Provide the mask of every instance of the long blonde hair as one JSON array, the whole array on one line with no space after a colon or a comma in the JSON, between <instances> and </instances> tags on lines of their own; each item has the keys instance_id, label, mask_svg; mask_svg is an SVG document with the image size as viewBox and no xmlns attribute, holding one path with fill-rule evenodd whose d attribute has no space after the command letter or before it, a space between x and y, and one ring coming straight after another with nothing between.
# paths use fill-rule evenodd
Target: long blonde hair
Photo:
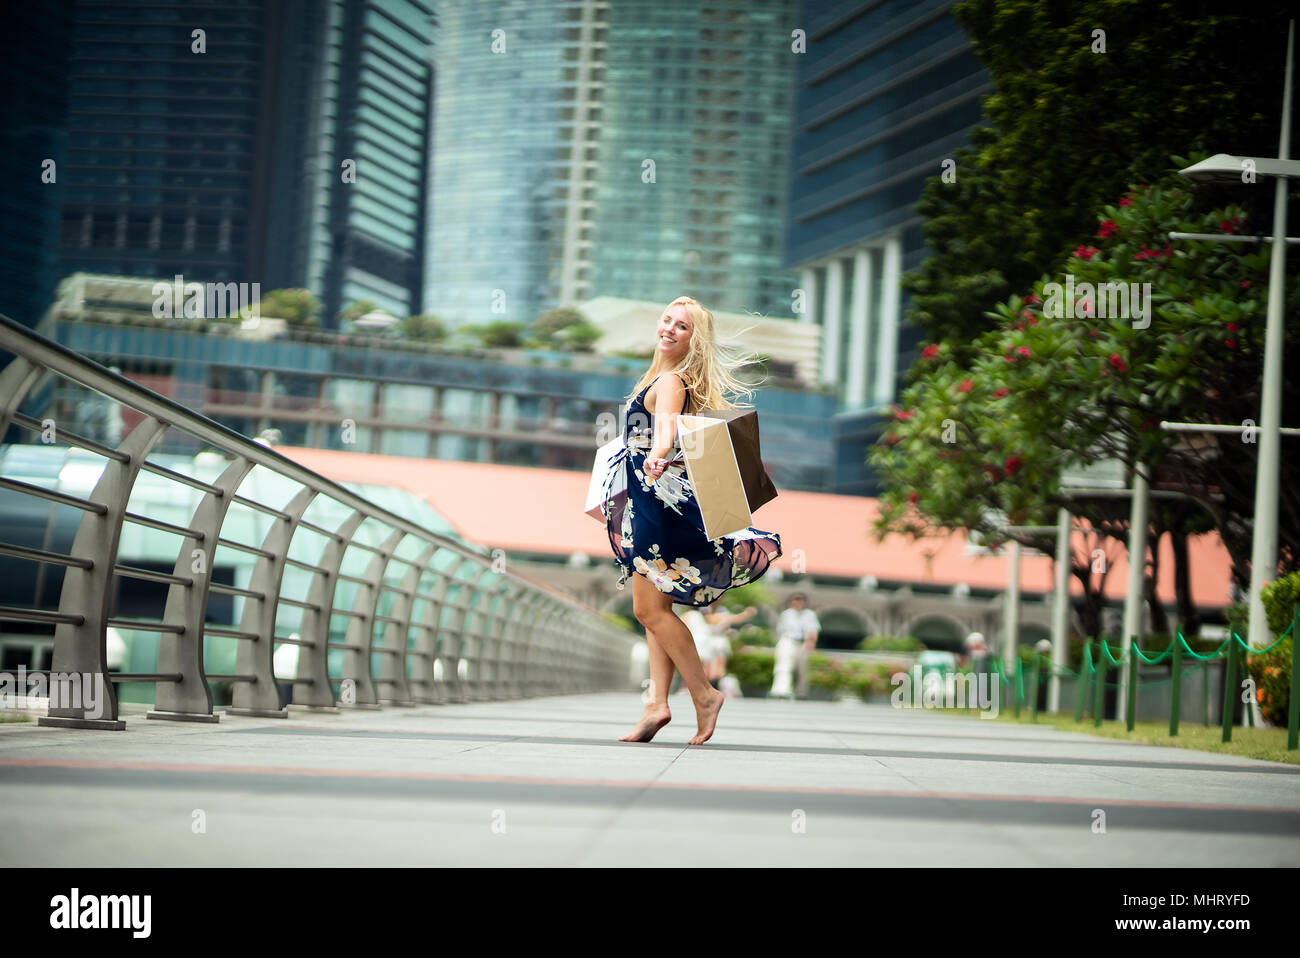
<instances>
[{"instance_id":1,"label":"long blonde hair","mask_svg":"<svg viewBox=\"0 0 1300 958\"><path fill-rule=\"evenodd\" d=\"M662 352L656 350L652 363L627 397L628 402L637 397L645 386L664 373L675 373L680 376L688 392L685 413L696 413L702 410L717 410L748 407L748 403L733 402L731 396L742 394L748 399L755 391L734 375L740 368L760 362L759 354L743 350L731 343L721 342L717 339L713 314L696 300L686 296L679 296L665 308L664 313L678 305L684 305L692 321L692 333L686 355L671 369Z\"/></svg>"}]
</instances>

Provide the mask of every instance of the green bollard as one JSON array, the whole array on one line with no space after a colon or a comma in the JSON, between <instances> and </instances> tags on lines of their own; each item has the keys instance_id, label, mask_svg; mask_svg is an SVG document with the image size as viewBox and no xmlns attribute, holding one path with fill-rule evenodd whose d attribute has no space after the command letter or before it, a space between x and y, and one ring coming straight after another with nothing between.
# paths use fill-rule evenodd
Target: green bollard
<instances>
[{"instance_id":1,"label":"green bollard","mask_svg":"<svg viewBox=\"0 0 1300 958\"><path fill-rule=\"evenodd\" d=\"M1090 673L1092 639L1086 639L1083 655L1081 660L1078 681L1076 687L1076 703L1074 721L1081 724L1085 700L1087 696Z\"/></svg>"},{"instance_id":2,"label":"green bollard","mask_svg":"<svg viewBox=\"0 0 1300 958\"><path fill-rule=\"evenodd\" d=\"M1138 672L1138 638L1136 635L1131 637L1129 668L1129 679L1127 691L1126 716L1126 727L1129 732L1134 731Z\"/></svg>"},{"instance_id":3,"label":"green bollard","mask_svg":"<svg viewBox=\"0 0 1300 958\"><path fill-rule=\"evenodd\" d=\"M1230 742L1232 735L1232 724L1237 668L1237 643L1230 633L1227 655L1225 662L1224 688L1221 742Z\"/></svg>"},{"instance_id":4,"label":"green bollard","mask_svg":"<svg viewBox=\"0 0 1300 958\"><path fill-rule=\"evenodd\" d=\"M1201 662L1203 694L1203 700L1204 724L1207 728L1211 726L1210 717L1210 699L1209 660Z\"/></svg>"},{"instance_id":5,"label":"green bollard","mask_svg":"<svg viewBox=\"0 0 1300 958\"><path fill-rule=\"evenodd\" d=\"M1023 695L1023 659L1018 658L1016 672L1016 686L1013 691L1014 699L1014 704L1013 717L1019 719Z\"/></svg>"},{"instance_id":6,"label":"green bollard","mask_svg":"<svg viewBox=\"0 0 1300 958\"><path fill-rule=\"evenodd\" d=\"M1294 608L1292 628L1292 656L1288 713L1288 750L1296 750L1300 745L1300 689L1298 685L1300 673L1300 636L1296 632L1295 626L1300 623L1300 604Z\"/></svg>"},{"instance_id":7,"label":"green bollard","mask_svg":"<svg viewBox=\"0 0 1300 958\"><path fill-rule=\"evenodd\" d=\"M1171 699L1172 699L1169 735L1173 737L1178 736L1180 716L1182 670L1181 665L1182 658L1181 651L1181 642L1176 633L1173 637L1173 645L1171 659L1171 676L1172 680Z\"/></svg>"},{"instance_id":8,"label":"green bollard","mask_svg":"<svg viewBox=\"0 0 1300 958\"><path fill-rule=\"evenodd\" d=\"M1040 682L1041 668L1041 660L1039 656L1035 655L1032 668L1030 690L1030 714L1032 722L1036 722L1038 713L1038 694Z\"/></svg>"},{"instance_id":9,"label":"green bollard","mask_svg":"<svg viewBox=\"0 0 1300 958\"><path fill-rule=\"evenodd\" d=\"M1096 665L1096 674L1094 680L1096 682L1093 715L1095 727L1101 727L1104 717L1106 676L1108 665L1104 644L1105 640L1103 638L1098 641L1102 652L1098 657Z\"/></svg>"}]
</instances>

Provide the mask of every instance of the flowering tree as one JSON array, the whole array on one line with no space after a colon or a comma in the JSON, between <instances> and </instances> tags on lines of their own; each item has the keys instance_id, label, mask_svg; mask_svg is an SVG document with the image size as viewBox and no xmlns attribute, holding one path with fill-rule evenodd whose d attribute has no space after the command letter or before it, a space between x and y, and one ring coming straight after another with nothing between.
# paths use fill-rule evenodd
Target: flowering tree
<instances>
[{"instance_id":1,"label":"flowering tree","mask_svg":"<svg viewBox=\"0 0 1300 958\"><path fill-rule=\"evenodd\" d=\"M1012 296L989 313L996 326L961 350L940 342L928 345L871 462L886 484L878 530L921 535L964 527L1001 542L1003 518L1016 525L1050 523L1061 505L1089 521L1100 537L1124 535L1128 510L1127 500L1080 500L1062 495L1061 473L1105 458L1147 465L1155 488L1178 489L1189 498L1153 508L1153 556L1161 534L1173 535L1180 617L1195 627L1186 566L1186 536L1215 527L1233 556L1236 579L1247 582L1256 446L1233 437L1223 440L1160 430L1161 419L1240 424L1258 415L1268 247L1205 242L1169 243L1169 231L1237 233L1250 227L1243 209L1233 207L1199 214L1195 195L1172 180L1156 187L1140 184L1101 212L1095 238L1078 245L1058 274L1041 278L1024 296ZM1085 587L1085 628L1094 632L1101 597L1088 555L1073 561L1073 571ZM1300 543L1299 475L1284 476L1284 543ZM1295 343L1297 286L1292 284L1289 318ZM1051 550L1050 540L1016 536L1028 545ZM1284 404L1293 417L1300 404L1293 387ZM1299 557L1288 547L1282 559L1291 568ZM1158 631L1164 610L1151 603Z\"/></svg>"}]
</instances>

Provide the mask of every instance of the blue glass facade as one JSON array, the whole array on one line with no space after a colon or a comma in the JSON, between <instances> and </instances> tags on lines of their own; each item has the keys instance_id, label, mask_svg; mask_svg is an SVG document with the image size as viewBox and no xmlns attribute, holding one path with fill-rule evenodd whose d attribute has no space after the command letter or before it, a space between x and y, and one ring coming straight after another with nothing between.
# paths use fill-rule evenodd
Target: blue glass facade
<instances>
[{"instance_id":1,"label":"blue glass facade","mask_svg":"<svg viewBox=\"0 0 1300 958\"><path fill-rule=\"evenodd\" d=\"M808 307L801 318L823 327L823 382L837 389L835 493L874 494L876 485L865 465L866 449L880 431L880 411L895 399L903 374L913 361L920 333L902 321L907 306L899 284L902 273L915 267L927 255L916 204L927 181L943 171L943 163L968 141L969 130L982 121L981 97L993 89L946 0L820 1L802 3L799 21L806 33L807 53L798 58L785 264L799 272Z\"/></svg>"},{"instance_id":2,"label":"blue glass facade","mask_svg":"<svg viewBox=\"0 0 1300 958\"><path fill-rule=\"evenodd\" d=\"M279 213L269 224L267 280L270 287L306 287L324 301L323 322L331 327L340 308L364 299L400 318L420 312L433 86L432 45L436 28L432 6L420 0L291 0L285 4L280 59L271 193Z\"/></svg>"},{"instance_id":3,"label":"blue glass facade","mask_svg":"<svg viewBox=\"0 0 1300 958\"><path fill-rule=\"evenodd\" d=\"M79 0L75 3L69 78L66 156L58 189L60 206L59 272L64 275L80 270L149 277L181 274L200 282L257 281L262 253L256 227L254 154L264 102L260 99L268 8L261 0L156 3Z\"/></svg>"},{"instance_id":4,"label":"blue glass facade","mask_svg":"<svg viewBox=\"0 0 1300 958\"><path fill-rule=\"evenodd\" d=\"M6 11L4 56L0 58L0 84L6 92L5 116L0 133L0 179L4 184L0 199L0 311L25 325L35 326L53 296L56 283L56 250L59 233L58 191L66 179L63 119L67 109L67 59L70 49L72 0L53 0L47 3L14 5Z\"/></svg>"},{"instance_id":5,"label":"blue glass facade","mask_svg":"<svg viewBox=\"0 0 1300 958\"><path fill-rule=\"evenodd\" d=\"M789 49L794 0L627 2L592 0L497 4L450 0L439 4L437 121L425 309L453 322L531 321L546 308L604 296L664 302L687 292L713 308L789 315L793 275L782 266L791 90L795 58Z\"/></svg>"},{"instance_id":6,"label":"blue glass facade","mask_svg":"<svg viewBox=\"0 0 1300 958\"><path fill-rule=\"evenodd\" d=\"M610 13L599 146L593 180L596 198L590 234L590 293L666 303L685 292L714 308L789 317L795 277L781 262L789 157L789 122L795 65L790 36L796 5L792 0L750 0L745 3L676 0L651 4L612 4ZM645 183L645 161L654 161L654 182Z\"/></svg>"}]
</instances>

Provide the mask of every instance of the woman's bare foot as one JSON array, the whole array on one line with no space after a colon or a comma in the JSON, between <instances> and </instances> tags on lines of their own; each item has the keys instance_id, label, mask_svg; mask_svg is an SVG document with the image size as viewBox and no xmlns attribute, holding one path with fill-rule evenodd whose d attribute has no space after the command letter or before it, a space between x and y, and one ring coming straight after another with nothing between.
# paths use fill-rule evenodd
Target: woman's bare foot
<instances>
[{"instance_id":1,"label":"woman's bare foot","mask_svg":"<svg viewBox=\"0 0 1300 958\"><path fill-rule=\"evenodd\" d=\"M671 720L670 710L666 705L647 705L642 716L633 732L619 738L619 741L632 742L649 742L659 730Z\"/></svg>"},{"instance_id":2,"label":"woman's bare foot","mask_svg":"<svg viewBox=\"0 0 1300 958\"><path fill-rule=\"evenodd\" d=\"M720 710L726 699L725 694L710 688L711 695L702 703L696 702L698 734L688 741L689 745L698 745L707 742L713 733Z\"/></svg>"}]
</instances>

